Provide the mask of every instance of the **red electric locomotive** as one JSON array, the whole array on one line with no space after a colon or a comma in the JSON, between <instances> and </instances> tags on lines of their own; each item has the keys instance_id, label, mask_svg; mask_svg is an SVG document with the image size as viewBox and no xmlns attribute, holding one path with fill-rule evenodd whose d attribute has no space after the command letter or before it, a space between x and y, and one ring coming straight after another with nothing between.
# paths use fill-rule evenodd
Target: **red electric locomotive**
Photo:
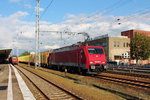
<instances>
[{"instance_id":1,"label":"red electric locomotive","mask_svg":"<svg viewBox=\"0 0 150 100\"><path fill-rule=\"evenodd\" d=\"M79 72L92 74L96 74L105 70L106 70L106 58L103 47L97 46L68 46L70 47L66 47L54 50L53 52L49 54L48 63L49 66L56 69L63 70L67 69L67 71L74 72Z\"/></svg>"},{"instance_id":2,"label":"red electric locomotive","mask_svg":"<svg viewBox=\"0 0 150 100\"><path fill-rule=\"evenodd\" d=\"M18 62L18 57L16 56L12 56L10 57L9 58L9 62L14 65L15 63L17 66Z\"/></svg>"}]
</instances>

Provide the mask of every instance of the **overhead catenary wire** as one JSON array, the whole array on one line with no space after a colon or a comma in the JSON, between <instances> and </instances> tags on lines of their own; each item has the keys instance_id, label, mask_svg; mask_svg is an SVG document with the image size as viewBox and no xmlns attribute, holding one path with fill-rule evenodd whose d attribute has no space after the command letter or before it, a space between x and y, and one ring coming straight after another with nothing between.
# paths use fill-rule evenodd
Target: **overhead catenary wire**
<instances>
[{"instance_id":1,"label":"overhead catenary wire","mask_svg":"<svg viewBox=\"0 0 150 100\"><path fill-rule=\"evenodd\" d=\"M106 14L112 12L114 10L118 9L118 8L122 7L124 5L128 4L131 0L118 0L117 2L115 2L111 5L105 8L105 12L103 12L103 14ZM102 11L98 11L99 12L93 13L93 14L84 17L84 18L80 19L80 23L82 22L83 23L88 21L88 19L92 18L94 16L96 17L94 18L95 20L98 18L97 16L98 14L102 13ZM85 19L85 18L87 18ZM90 28L91 28L91 27Z\"/></svg>"},{"instance_id":2,"label":"overhead catenary wire","mask_svg":"<svg viewBox=\"0 0 150 100\"><path fill-rule=\"evenodd\" d=\"M113 10L115 10L125 5L124 5L129 3L129 0L126 1L126 0L119 0L110 6L108 7L108 6L106 10L108 11L106 13L112 12ZM42 15L41 15L41 20L47 11L49 7L51 6L54 0L51 0L47 7L45 8L44 12L42 13ZM87 18L93 17L93 16L88 16ZM85 19L84 18L80 20L84 21ZM80 22L82 22L80 21ZM107 9L108 9L108 10ZM117 18L116 19L117 19Z\"/></svg>"},{"instance_id":3,"label":"overhead catenary wire","mask_svg":"<svg viewBox=\"0 0 150 100\"><path fill-rule=\"evenodd\" d=\"M45 9L43 13L42 14L40 19L42 19L45 14L50 6L51 6L54 0L51 0L47 7Z\"/></svg>"},{"instance_id":4,"label":"overhead catenary wire","mask_svg":"<svg viewBox=\"0 0 150 100\"><path fill-rule=\"evenodd\" d=\"M115 8L119 8L119 6L125 4L125 2L128 3L128 1L126 1L122 0L124 1L120 0L116 2L111 6L107 7L108 10L112 11L112 8L113 8L113 11ZM41 19L42 19L45 14L50 6L51 6L54 0L51 0L47 7L46 6L45 10L41 16L40 20ZM80 22L83 22L85 20L83 19L82 18ZM94 17L92 16L88 16L87 18ZM111 8L111 9L110 10L110 8ZM113 7L112 7L112 6L113 6Z\"/></svg>"},{"instance_id":5,"label":"overhead catenary wire","mask_svg":"<svg viewBox=\"0 0 150 100\"><path fill-rule=\"evenodd\" d=\"M135 20L135 16L137 20L137 15L138 17L139 18L143 18L141 17L148 16L149 16L150 12L150 7L147 7L147 8L140 10L136 11L135 14L130 15L122 17L123 18L119 18L121 22L122 21L131 21ZM146 18L147 17L145 17L145 18ZM139 21L140 21L141 20L139 20Z\"/></svg>"},{"instance_id":6,"label":"overhead catenary wire","mask_svg":"<svg viewBox=\"0 0 150 100\"><path fill-rule=\"evenodd\" d=\"M130 0L119 0L119 1L106 8L105 10L108 10L103 14L106 14L111 12L121 7L122 7L132 1Z\"/></svg>"}]
</instances>

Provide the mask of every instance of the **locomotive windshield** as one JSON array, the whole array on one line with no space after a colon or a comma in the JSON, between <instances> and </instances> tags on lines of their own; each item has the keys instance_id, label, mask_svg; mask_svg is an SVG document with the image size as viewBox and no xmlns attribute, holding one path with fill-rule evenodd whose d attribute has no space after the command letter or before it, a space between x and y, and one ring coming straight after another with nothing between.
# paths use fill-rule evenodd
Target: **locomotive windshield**
<instances>
[{"instance_id":1,"label":"locomotive windshield","mask_svg":"<svg viewBox=\"0 0 150 100\"><path fill-rule=\"evenodd\" d=\"M88 48L88 52L91 54L103 54L103 49L101 48Z\"/></svg>"},{"instance_id":2,"label":"locomotive windshield","mask_svg":"<svg viewBox=\"0 0 150 100\"><path fill-rule=\"evenodd\" d=\"M17 57L12 57L13 59L17 59Z\"/></svg>"}]
</instances>

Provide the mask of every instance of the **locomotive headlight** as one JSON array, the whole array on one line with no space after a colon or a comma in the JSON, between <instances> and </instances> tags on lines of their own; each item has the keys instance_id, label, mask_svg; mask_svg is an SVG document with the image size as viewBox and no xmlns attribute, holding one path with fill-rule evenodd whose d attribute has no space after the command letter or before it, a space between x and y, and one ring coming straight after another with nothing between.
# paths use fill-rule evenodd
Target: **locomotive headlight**
<instances>
[{"instance_id":1,"label":"locomotive headlight","mask_svg":"<svg viewBox=\"0 0 150 100\"><path fill-rule=\"evenodd\" d=\"M104 64L106 62L101 62Z\"/></svg>"},{"instance_id":2,"label":"locomotive headlight","mask_svg":"<svg viewBox=\"0 0 150 100\"><path fill-rule=\"evenodd\" d=\"M95 62L90 62L90 64L93 64Z\"/></svg>"}]
</instances>

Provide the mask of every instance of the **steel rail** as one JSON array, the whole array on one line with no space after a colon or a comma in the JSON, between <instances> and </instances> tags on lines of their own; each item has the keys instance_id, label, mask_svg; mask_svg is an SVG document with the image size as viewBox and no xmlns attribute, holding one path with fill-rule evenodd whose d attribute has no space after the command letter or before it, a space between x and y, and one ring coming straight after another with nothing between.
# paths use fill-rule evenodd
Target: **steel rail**
<instances>
[{"instance_id":1,"label":"steel rail","mask_svg":"<svg viewBox=\"0 0 150 100\"><path fill-rule=\"evenodd\" d=\"M45 94L33 81L22 71L18 68L16 66L17 70L18 70L31 82L34 86L34 88L35 86L37 90L41 92L40 93L44 96L45 99L50 100L48 96L46 95Z\"/></svg>"}]
</instances>

